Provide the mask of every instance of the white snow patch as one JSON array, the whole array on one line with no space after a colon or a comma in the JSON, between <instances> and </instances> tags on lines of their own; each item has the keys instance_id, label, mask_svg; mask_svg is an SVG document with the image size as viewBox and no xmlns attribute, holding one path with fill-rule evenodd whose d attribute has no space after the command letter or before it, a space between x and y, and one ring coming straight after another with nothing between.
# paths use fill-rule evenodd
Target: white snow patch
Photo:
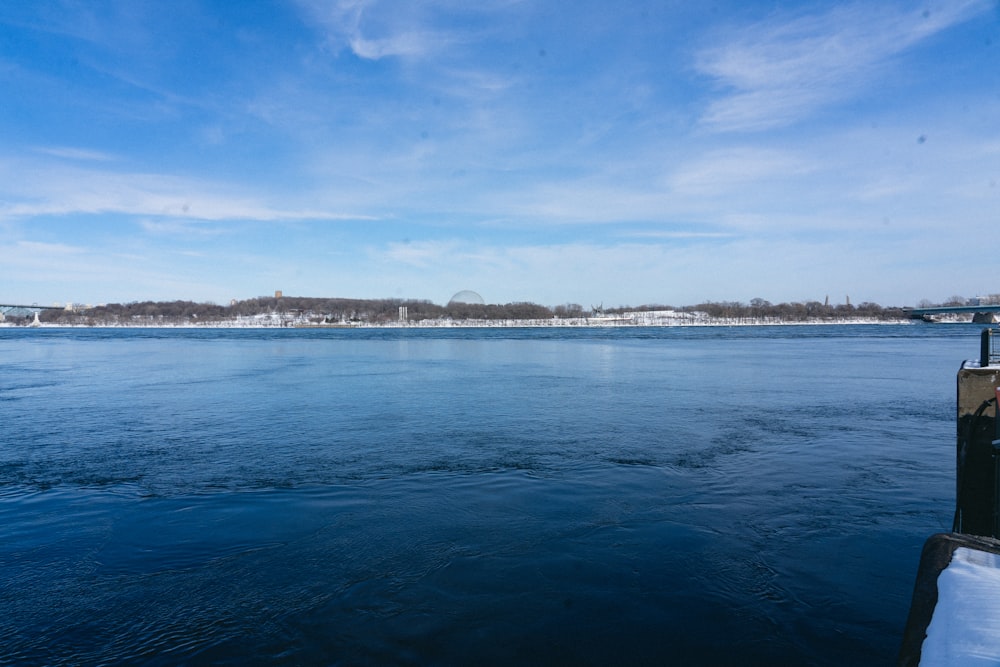
<instances>
[{"instance_id":1,"label":"white snow patch","mask_svg":"<svg viewBox=\"0 0 1000 667\"><path fill-rule=\"evenodd\" d=\"M940 574L937 581L938 598L921 652L921 665L963 666L1000 665L1000 555L961 547L955 550L950 564Z\"/></svg>"}]
</instances>

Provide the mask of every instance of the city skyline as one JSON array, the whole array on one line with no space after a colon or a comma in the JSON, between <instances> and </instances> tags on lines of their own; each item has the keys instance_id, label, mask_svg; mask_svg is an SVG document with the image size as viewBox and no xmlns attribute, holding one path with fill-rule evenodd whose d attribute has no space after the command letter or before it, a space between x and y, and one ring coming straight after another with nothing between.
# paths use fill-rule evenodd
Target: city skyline
<instances>
[{"instance_id":1,"label":"city skyline","mask_svg":"<svg viewBox=\"0 0 1000 667\"><path fill-rule=\"evenodd\" d=\"M995 248L1000 196L1000 7L995 1L852 3L848 2L574 4L518 1L397 3L325 0L239 4L198 0L172 3L107 1L16 3L0 8L0 237L2 301L9 303L99 303L177 299L221 303L273 293L360 298L411 298L443 303L458 290L476 290L490 303L694 304L711 301L868 301L894 307L997 292L991 264L978 256Z\"/></svg>"}]
</instances>

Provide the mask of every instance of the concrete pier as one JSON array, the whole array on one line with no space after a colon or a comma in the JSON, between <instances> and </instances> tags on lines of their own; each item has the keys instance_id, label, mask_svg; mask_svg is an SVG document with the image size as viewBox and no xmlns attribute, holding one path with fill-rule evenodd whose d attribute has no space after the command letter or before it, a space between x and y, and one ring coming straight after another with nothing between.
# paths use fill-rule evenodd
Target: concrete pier
<instances>
[{"instance_id":1,"label":"concrete pier","mask_svg":"<svg viewBox=\"0 0 1000 667\"><path fill-rule=\"evenodd\" d=\"M1000 470L994 444L998 440L997 427L997 391L1000 386L1000 363L992 359L993 329L983 331L980 360L963 362L957 377L956 510L954 531L979 536L1000 537L1000 519L997 477Z\"/></svg>"},{"instance_id":2,"label":"concrete pier","mask_svg":"<svg viewBox=\"0 0 1000 667\"><path fill-rule=\"evenodd\" d=\"M909 614L897 665L907 667L923 664L935 665L1000 664L1000 580L1000 494L1000 411L1000 350L995 351L993 335L1000 330L987 328L982 332L980 359L962 363L957 376L956 505L952 533L933 535L925 544L915 585Z\"/></svg>"}]
</instances>

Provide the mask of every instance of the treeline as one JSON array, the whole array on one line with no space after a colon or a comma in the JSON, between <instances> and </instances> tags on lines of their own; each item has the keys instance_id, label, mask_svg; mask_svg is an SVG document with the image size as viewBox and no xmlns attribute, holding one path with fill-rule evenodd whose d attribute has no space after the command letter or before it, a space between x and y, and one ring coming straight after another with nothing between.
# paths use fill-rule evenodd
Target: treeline
<instances>
[{"instance_id":1,"label":"treeline","mask_svg":"<svg viewBox=\"0 0 1000 667\"><path fill-rule=\"evenodd\" d=\"M282 314L300 315L305 314L329 323L350 322L384 323L399 320L399 307L405 307L407 321L444 318L482 320L528 319L549 318L553 316L553 311L541 305L523 302L503 304L477 304L453 303L443 306L435 304L427 300L401 299L379 299L371 300L340 298L286 297L263 297L237 302L230 307L234 315L249 316L272 312Z\"/></svg>"},{"instance_id":2,"label":"treeline","mask_svg":"<svg viewBox=\"0 0 1000 667\"><path fill-rule=\"evenodd\" d=\"M866 302L857 305L847 304L831 305L815 301L772 304L767 300L756 298L747 303L733 301L707 302L689 306L677 307L666 305L623 306L603 310L608 314L622 314L627 312L674 311L694 313L701 312L715 319L740 320L750 321L761 320L795 322L817 320L832 320L856 318L888 321L893 320L904 319L908 316L902 307L883 307L876 303Z\"/></svg>"},{"instance_id":3,"label":"treeline","mask_svg":"<svg viewBox=\"0 0 1000 667\"><path fill-rule=\"evenodd\" d=\"M233 302L228 306L187 301L154 302L150 301L105 305L82 310L47 310L40 313L40 321L57 324L175 324L223 321L254 317L277 316L281 321L304 320L319 324L354 323L381 324L398 321L400 306L406 307L406 320L413 322L431 319L478 320L520 320L560 318L584 318L605 315L619 315L630 312L675 311L704 314L711 318L732 321L798 322L858 318L880 320L898 320L908 316L901 307L884 308L875 303L829 305L816 301L773 304L765 299L754 299L749 302L708 302L682 307L654 304L610 308L594 307L587 309L578 304L569 303L549 308L535 303L481 304L453 303L441 306L427 300L324 298L284 296L280 297L260 297ZM28 324L32 318L28 317L14 323Z\"/></svg>"},{"instance_id":4,"label":"treeline","mask_svg":"<svg viewBox=\"0 0 1000 667\"><path fill-rule=\"evenodd\" d=\"M114 303L81 310L47 310L40 313L40 320L47 323L73 325L155 323L173 324L221 321L270 315L275 315L282 319L304 319L317 323L385 323L398 321L400 307L406 307L406 320L416 322L427 319L506 320L546 319L555 316L580 316L583 312L579 305L561 306L551 309L534 303L520 302L504 304L476 304L454 303L442 307L427 300L324 298L283 296L279 297L260 297L233 302L228 306L187 301ZM32 321L30 316L23 323Z\"/></svg>"},{"instance_id":5,"label":"treeline","mask_svg":"<svg viewBox=\"0 0 1000 667\"><path fill-rule=\"evenodd\" d=\"M108 304L81 310L44 310L39 315L40 321L48 323L74 325L116 324L120 323L125 324L138 322L175 323L196 321L200 319L207 321L217 321L231 317L229 308L211 303L197 303L189 301L179 301L161 302L146 301L123 304Z\"/></svg>"}]
</instances>

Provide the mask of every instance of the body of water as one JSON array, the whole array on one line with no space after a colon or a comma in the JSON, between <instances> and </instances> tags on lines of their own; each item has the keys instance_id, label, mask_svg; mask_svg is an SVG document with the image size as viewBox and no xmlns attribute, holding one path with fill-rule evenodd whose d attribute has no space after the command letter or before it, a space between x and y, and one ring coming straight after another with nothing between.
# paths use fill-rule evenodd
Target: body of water
<instances>
[{"instance_id":1,"label":"body of water","mask_svg":"<svg viewBox=\"0 0 1000 667\"><path fill-rule=\"evenodd\" d=\"M0 664L234 664L455 665L566 664L875 665L895 661L922 543L931 533L950 530L954 506L955 376L962 359L977 357L980 327L967 325L698 328L417 330L220 330L0 329Z\"/></svg>"}]
</instances>

